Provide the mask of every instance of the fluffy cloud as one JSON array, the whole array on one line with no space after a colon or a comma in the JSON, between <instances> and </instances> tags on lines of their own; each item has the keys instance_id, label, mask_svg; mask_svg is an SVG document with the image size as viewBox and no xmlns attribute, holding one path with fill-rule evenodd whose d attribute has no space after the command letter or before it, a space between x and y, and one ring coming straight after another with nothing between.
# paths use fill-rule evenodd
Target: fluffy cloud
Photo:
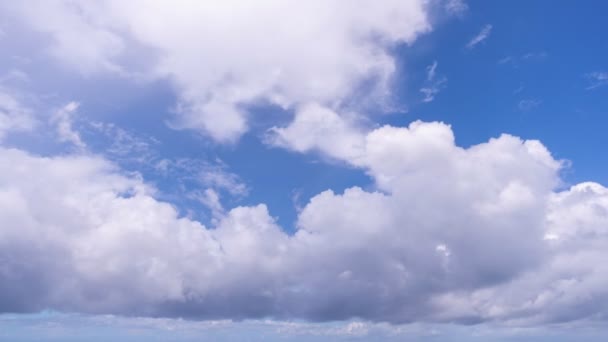
<instances>
[{"instance_id":1,"label":"fluffy cloud","mask_svg":"<svg viewBox=\"0 0 608 342\"><path fill-rule=\"evenodd\" d=\"M539 324L549 322L567 322L585 318L602 321L608 317L606 307L608 300L608 293L605 289L608 284L608 271L604 261L608 244L608 189L596 183L582 183L562 192L551 194L548 199L548 209L545 219L544 253L546 260L541 266L534 267L512 281L495 287L479 289L469 293L461 292L443 294L432 300L447 309L443 314L446 319L450 319L468 314L477 318L484 317L495 320L511 320L517 324Z\"/></svg>"},{"instance_id":2,"label":"fluffy cloud","mask_svg":"<svg viewBox=\"0 0 608 342\"><path fill-rule=\"evenodd\" d=\"M352 100L352 96L364 85L372 85L374 97L381 98L388 95L388 83L395 68L393 59L388 50L396 44L413 42L420 34L430 30L427 14L428 1L418 0L401 1L397 0L347 2L336 0L286 2L274 0L257 1L253 3L238 1L207 2L183 1L126 1L76 2L65 0L12 2L3 5L6 11L19 16L31 28L50 35L50 53L66 64L88 74L108 71L139 78L170 78L179 92L178 119L174 126L200 130L219 141L234 141L248 129L248 106L258 103L268 103L289 109L312 101L336 108Z\"/></svg>"},{"instance_id":3,"label":"fluffy cloud","mask_svg":"<svg viewBox=\"0 0 608 342\"><path fill-rule=\"evenodd\" d=\"M315 103L310 103L301 107L296 111L294 120L288 127L273 127L270 131L267 139L269 143L299 152L306 152L312 150L318 150L331 157L341 159L355 159L360 153L364 142L363 133L363 128L359 128L356 123L357 115L350 115L350 119L344 118L348 115L340 115L328 108Z\"/></svg>"},{"instance_id":4,"label":"fluffy cloud","mask_svg":"<svg viewBox=\"0 0 608 342\"><path fill-rule=\"evenodd\" d=\"M234 208L221 217L215 227L205 227L195 221L179 217L175 208L154 198L154 190L137 177L126 176L104 159L87 155L45 158L12 149L0 149L0 261L0 306L6 312L26 312L49 308L67 311L209 318L246 318L265 317L331 320L355 317L377 321L517 321L522 324L605 317L607 272L599 261L605 257L608 190L597 184L582 184L555 194L560 165L540 143L506 135L466 149L455 146L451 128L445 124L416 122L405 128L386 126L361 135L356 151L333 150L333 157L366 170L377 183L377 192L354 187L339 195L328 190L312 198L299 215L297 232L289 236L278 226L264 205Z\"/></svg>"}]
</instances>

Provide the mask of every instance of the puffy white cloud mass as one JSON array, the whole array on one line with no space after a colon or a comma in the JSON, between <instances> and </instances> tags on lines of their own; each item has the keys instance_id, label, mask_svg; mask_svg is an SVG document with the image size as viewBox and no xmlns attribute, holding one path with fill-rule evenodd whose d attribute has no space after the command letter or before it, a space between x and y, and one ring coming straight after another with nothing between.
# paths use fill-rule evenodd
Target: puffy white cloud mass
<instances>
[{"instance_id":1,"label":"puffy white cloud mass","mask_svg":"<svg viewBox=\"0 0 608 342\"><path fill-rule=\"evenodd\" d=\"M229 0L219 1L192 1L106 0L102 1L30 0L4 2L0 8L28 27L45 34L44 45L50 54L66 65L87 74L110 72L134 78L169 78L178 90L179 102L175 109L178 119L173 126L200 130L218 141L234 141L247 130L247 107L259 103L267 103L288 109L309 102L317 102L335 109L365 93L379 101L390 94L387 87L395 68L389 49L397 44L411 43L421 34L430 30L428 7L435 3L424 0L358 0L354 1L332 0L292 1L274 0L252 1Z\"/></svg>"},{"instance_id":2,"label":"puffy white cloud mass","mask_svg":"<svg viewBox=\"0 0 608 342\"><path fill-rule=\"evenodd\" d=\"M5 312L29 312L48 308L64 311L137 315L240 319L262 317L332 320L352 318L392 322L425 321L472 323L491 320L530 324L606 318L608 274L605 263L608 240L608 189L588 182L557 193L560 165L540 143L506 135L466 149L455 145L451 128L445 124L416 122L405 128L386 126L359 135L345 127L346 137L357 139L356 149L325 149L335 157L367 171L377 184L376 192L354 187L338 194L329 190L314 196L299 214L296 233L288 235L279 227L264 205L234 208L221 217L214 228L180 216L172 206L155 199L154 190L138 177L126 175L103 158L87 155L41 157L14 149L0 148L0 308ZM301 150L325 148L305 141L298 145Z\"/></svg>"}]
</instances>

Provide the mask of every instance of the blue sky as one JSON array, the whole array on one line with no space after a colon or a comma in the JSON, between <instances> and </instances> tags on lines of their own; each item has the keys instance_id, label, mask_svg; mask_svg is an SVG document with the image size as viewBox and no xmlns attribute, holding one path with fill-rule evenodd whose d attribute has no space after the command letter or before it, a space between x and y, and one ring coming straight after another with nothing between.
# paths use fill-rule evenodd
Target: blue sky
<instances>
[{"instance_id":1,"label":"blue sky","mask_svg":"<svg viewBox=\"0 0 608 342\"><path fill-rule=\"evenodd\" d=\"M269 0L252 6L235 0L220 4L122 2L36 1L0 4L0 185L0 341L153 340L303 340L556 341L605 340L608 297L608 269L603 263L608 245L608 157L605 153L608 100L608 48L603 39L608 29L603 17L608 5L597 0L575 3L436 0L289 3Z\"/></svg>"}]
</instances>

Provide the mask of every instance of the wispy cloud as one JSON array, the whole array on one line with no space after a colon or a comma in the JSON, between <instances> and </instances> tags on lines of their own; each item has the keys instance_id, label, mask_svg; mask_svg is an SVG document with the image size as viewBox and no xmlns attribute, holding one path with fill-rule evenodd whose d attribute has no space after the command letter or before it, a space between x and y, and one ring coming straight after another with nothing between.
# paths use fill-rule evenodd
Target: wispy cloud
<instances>
[{"instance_id":1,"label":"wispy cloud","mask_svg":"<svg viewBox=\"0 0 608 342\"><path fill-rule=\"evenodd\" d=\"M463 17L461 16L465 15L468 10L468 5L462 0L447 0L445 3L444 7L448 14L453 15L459 17Z\"/></svg>"},{"instance_id":2,"label":"wispy cloud","mask_svg":"<svg viewBox=\"0 0 608 342\"><path fill-rule=\"evenodd\" d=\"M79 107L79 103L75 102L70 102L55 112L51 119L51 123L55 125L56 130L59 141L73 144L77 149L83 150L86 148L86 144L82 140L78 131L73 128L73 116L77 111Z\"/></svg>"},{"instance_id":3,"label":"wispy cloud","mask_svg":"<svg viewBox=\"0 0 608 342\"><path fill-rule=\"evenodd\" d=\"M427 69L427 80L430 81L434 80L436 74L436 70L439 62L435 61L431 65L427 66L426 71Z\"/></svg>"},{"instance_id":4,"label":"wispy cloud","mask_svg":"<svg viewBox=\"0 0 608 342\"><path fill-rule=\"evenodd\" d=\"M483 27L479 33L468 42L466 46L468 49L472 49L476 47L479 44L487 39L490 35L492 31L493 27L492 25L488 24Z\"/></svg>"},{"instance_id":5,"label":"wispy cloud","mask_svg":"<svg viewBox=\"0 0 608 342\"><path fill-rule=\"evenodd\" d=\"M502 58L498 60L497 64L502 65L510 65L514 67L518 67L520 63L529 62L539 62L544 60L548 57L548 53L544 51L537 52L530 52L523 54L519 56L513 55L509 55Z\"/></svg>"},{"instance_id":6,"label":"wispy cloud","mask_svg":"<svg viewBox=\"0 0 608 342\"><path fill-rule=\"evenodd\" d=\"M585 75L588 80L590 81L590 85L585 89L589 90L594 89L603 86L608 85L608 72L603 72L595 71L597 72L592 72Z\"/></svg>"},{"instance_id":7,"label":"wispy cloud","mask_svg":"<svg viewBox=\"0 0 608 342\"><path fill-rule=\"evenodd\" d=\"M420 92L423 93L424 97L422 101L426 103L433 101L435 97L446 85L447 81L447 77L437 77L437 70L438 62L434 61L431 65L427 66L427 76L425 86L420 89Z\"/></svg>"},{"instance_id":8,"label":"wispy cloud","mask_svg":"<svg viewBox=\"0 0 608 342\"><path fill-rule=\"evenodd\" d=\"M20 69L14 68L5 73L4 75L0 76L0 84L10 83L15 82L27 83L30 79L29 75Z\"/></svg>"},{"instance_id":9,"label":"wispy cloud","mask_svg":"<svg viewBox=\"0 0 608 342\"><path fill-rule=\"evenodd\" d=\"M33 110L23 103L20 98L21 97L19 93L13 89L2 87L3 79L0 83L0 143L6 135L12 132L28 132L34 130L38 123L37 119L34 116Z\"/></svg>"},{"instance_id":10,"label":"wispy cloud","mask_svg":"<svg viewBox=\"0 0 608 342\"><path fill-rule=\"evenodd\" d=\"M497 63L502 65L503 64L513 63L514 62L514 58L511 56L507 56L505 57L500 59Z\"/></svg>"},{"instance_id":11,"label":"wispy cloud","mask_svg":"<svg viewBox=\"0 0 608 342\"><path fill-rule=\"evenodd\" d=\"M521 56L521 60L525 60L523 61L530 60L542 60L546 58L547 58L548 54L544 51L539 51L541 52L529 52Z\"/></svg>"},{"instance_id":12,"label":"wispy cloud","mask_svg":"<svg viewBox=\"0 0 608 342\"><path fill-rule=\"evenodd\" d=\"M524 99L519 101L518 105L518 109L521 111L528 111L532 110L536 108L542 104L542 100L536 99Z\"/></svg>"},{"instance_id":13,"label":"wispy cloud","mask_svg":"<svg viewBox=\"0 0 608 342\"><path fill-rule=\"evenodd\" d=\"M230 171L228 166L220 158L210 159L204 159L180 157L164 157L159 150L162 142L153 137L130 130L124 129L112 123L96 122L90 122L87 134L90 139L96 142L91 148L94 152L101 153L108 159L118 164L125 170L141 173L155 179L162 180L156 186L157 195L161 198L179 205L189 217L209 218L211 223L215 224L225 213L223 203L238 201L247 196L249 191L248 186L235 174ZM201 212L200 207L201 203L209 212Z\"/></svg>"}]
</instances>

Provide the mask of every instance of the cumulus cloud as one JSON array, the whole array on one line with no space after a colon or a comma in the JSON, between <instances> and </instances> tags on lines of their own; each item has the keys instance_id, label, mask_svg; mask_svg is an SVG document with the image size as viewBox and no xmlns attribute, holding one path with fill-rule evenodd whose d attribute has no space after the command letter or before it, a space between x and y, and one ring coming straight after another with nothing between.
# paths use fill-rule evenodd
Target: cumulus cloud
<instances>
[{"instance_id":1,"label":"cumulus cloud","mask_svg":"<svg viewBox=\"0 0 608 342\"><path fill-rule=\"evenodd\" d=\"M312 1L289 3L267 0L252 5L234 1L212 2L113 1L85 2L57 1L3 2L3 8L51 38L49 54L87 75L110 72L129 77L170 78L178 92L176 127L195 128L219 141L233 141L248 129L248 106L266 102L295 113L292 123L268 131L267 142L301 153L312 151L365 171L375 183L371 190L352 187L339 194L328 190L314 196L299 211L295 234L280 227L265 204L228 208L220 202L223 193L238 197L248 191L239 178L220 167L200 168L196 161L162 159L150 149L149 142L103 124L95 126L116 141L105 158L83 150L79 155L40 156L19 149L0 148L0 312L33 312L48 309L71 312L212 319L276 318L327 321L355 318L380 322L507 322L520 325L589 320L606 321L608 271L604 265L607 245L608 190L599 184L584 183L556 193L561 165L540 142L504 135L467 148L457 147L450 125L415 121L407 127L382 126L369 129L364 115L347 105L363 86L372 85L371 97L384 98L395 67L389 48L400 43L411 43L429 28L426 0L371 2ZM145 164L174 178L178 169L197 179L202 191L192 194L212 211L211 226L183 216L137 173L124 171L111 161L141 153ZM13 97L0 93L0 134L31 127L31 113ZM77 105L72 102L53 116L59 138L82 148L85 144L71 122ZM368 323L352 322L339 332L343 335L367 335ZM490 36L492 25L488 25L466 45L472 49ZM129 56L151 53L146 63L134 69ZM437 81L436 62L427 69L428 81Z\"/></svg>"},{"instance_id":2,"label":"cumulus cloud","mask_svg":"<svg viewBox=\"0 0 608 342\"><path fill-rule=\"evenodd\" d=\"M326 155L337 159L356 158L361 152L360 150L363 144L363 128L358 127L356 123L358 117L354 114L350 115L350 120L345 117L348 115L340 115L328 108L315 103L310 103L299 108L296 112L295 117L291 124L286 127L273 127L270 131L268 142L280 146L300 152L315 150L321 151Z\"/></svg>"},{"instance_id":3,"label":"cumulus cloud","mask_svg":"<svg viewBox=\"0 0 608 342\"><path fill-rule=\"evenodd\" d=\"M137 177L124 175L114 165L99 157L85 155L45 158L14 149L0 149L0 219L3 223L0 229L0 306L6 312L27 312L50 308L63 311L209 318L249 318L264 317L332 320L356 317L367 320L395 322L420 321L448 321L475 322L489 320L532 322L549 322L604 317L607 276L600 261L605 255L608 190L598 184L582 184L562 192L552 192L559 182L560 165L540 143L505 135L466 149L456 146L450 127L444 124L415 122L408 127L381 127L360 135L354 150L302 143L301 150L316 149L367 171L377 184L376 192L353 187L340 194L328 190L313 197L299 214L296 233L290 236L280 228L264 205L236 208L226 211L218 205L217 224L212 228L179 216L175 208L154 198L155 190Z\"/></svg>"},{"instance_id":4,"label":"cumulus cloud","mask_svg":"<svg viewBox=\"0 0 608 342\"><path fill-rule=\"evenodd\" d=\"M6 11L20 16L29 27L51 35L50 53L61 61L88 74L111 71L123 75L143 75L147 78L169 78L179 93L179 103L174 107L178 117L172 126L199 130L219 141L234 141L248 129L248 105L267 102L287 110L313 101L335 109L349 101L362 85L373 85L374 91L369 92L380 99L389 95L388 84L396 66L388 48L401 43L411 43L421 34L430 30L427 14L428 1L418 0L405 1L387 0L381 2L362 0L352 3L340 1L301 1L291 2L268 0L248 4L240 1L204 2L176 1L124 1L108 0L99 2L45 1L25 1L2 4ZM130 56L137 56L141 64L129 60Z\"/></svg>"},{"instance_id":5,"label":"cumulus cloud","mask_svg":"<svg viewBox=\"0 0 608 342\"><path fill-rule=\"evenodd\" d=\"M479 44L486 40L490 35L492 31L493 26L489 24L483 27L479 33L468 42L466 46L468 49L472 49L476 47Z\"/></svg>"},{"instance_id":6,"label":"cumulus cloud","mask_svg":"<svg viewBox=\"0 0 608 342\"><path fill-rule=\"evenodd\" d=\"M435 300L443 306L455 308L452 312L445 312L448 317L452 314L461 315L467 312L474 316L485 315L494 320L511 320L520 324L539 324L549 322L566 322L585 318L602 321L607 317L606 304L608 300L608 293L601 289L608 284L608 271L604 262L608 240L608 189L596 183L582 183L562 192L551 194L548 200L548 212L545 218L545 251L547 260L542 267L537 267L511 282L487 289L479 289L470 293L449 293L440 296Z\"/></svg>"}]
</instances>

